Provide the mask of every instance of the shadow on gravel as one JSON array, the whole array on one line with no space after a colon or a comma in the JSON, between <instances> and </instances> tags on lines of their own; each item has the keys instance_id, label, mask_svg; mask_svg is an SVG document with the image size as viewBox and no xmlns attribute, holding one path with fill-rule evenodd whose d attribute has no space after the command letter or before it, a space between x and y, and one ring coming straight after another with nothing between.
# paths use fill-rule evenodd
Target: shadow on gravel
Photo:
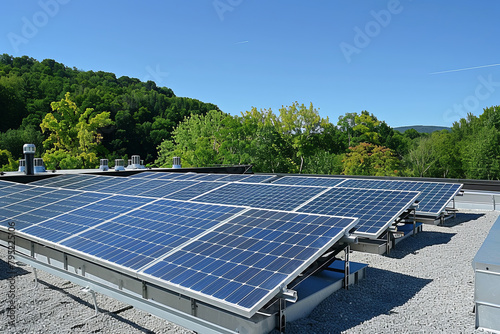
<instances>
[{"instance_id":1,"label":"shadow on gravel","mask_svg":"<svg viewBox=\"0 0 500 334\"><path fill-rule=\"evenodd\" d=\"M22 275L29 274L30 272L16 265L11 269L8 263L9 262L3 261L5 260L0 260L0 280L2 280Z\"/></svg>"},{"instance_id":2,"label":"shadow on gravel","mask_svg":"<svg viewBox=\"0 0 500 334\"><path fill-rule=\"evenodd\" d=\"M94 304L87 301L65 290L65 288L58 287L53 285L48 282L39 279L37 283L44 285L48 288L59 292L67 296L76 302L89 308L89 316L93 315L94 309ZM153 333L153 332L127 319L122 317L118 313L122 310L116 311L111 311L106 309L100 308L98 303L97 305L100 313L109 315L117 320L129 325L135 329L143 333ZM85 326L85 322L80 322L72 326L72 329L76 329L81 328ZM41 291L40 297L43 297L43 291ZM86 321L86 322L90 322L94 320L90 319ZM75 286L72 283L71 287ZM125 309L129 309L128 307ZM41 289L41 287L38 288Z\"/></svg>"},{"instance_id":3,"label":"shadow on gravel","mask_svg":"<svg viewBox=\"0 0 500 334\"><path fill-rule=\"evenodd\" d=\"M447 244L456 233L425 231L425 230L413 236L408 237L397 244L390 252L390 254L382 255L392 258L402 259L403 258L410 254L416 255L420 250L426 247L436 245L443 244Z\"/></svg>"},{"instance_id":4,"label":"shadow on gravel","mask_svg":"<svg viewBox=\"0 0 500 334\"><path fill-rule=\"evenodd\" d=\"M397 314L393 309L404 304L433 280L424 279L375 268L367 267L367 277L346 291L342 289L334 293L322 302L319 306L315 308L309 316L291 323L287 323L287 333L339 333L380 315Z\"/></svg>"},{"instance_id":5,"label":"shadow on gravel","mask_svg":"<svg viewBox=\"0 0 500 334\"><path fill-rule=\"evenodd\" d=\"M478 219L484 216L484 213L459 213L461 212L457 213L455 218L451 218L445 221L444 224L443 224L439 226L448 227L452 227Z\"/></svg>"}]
</instances>

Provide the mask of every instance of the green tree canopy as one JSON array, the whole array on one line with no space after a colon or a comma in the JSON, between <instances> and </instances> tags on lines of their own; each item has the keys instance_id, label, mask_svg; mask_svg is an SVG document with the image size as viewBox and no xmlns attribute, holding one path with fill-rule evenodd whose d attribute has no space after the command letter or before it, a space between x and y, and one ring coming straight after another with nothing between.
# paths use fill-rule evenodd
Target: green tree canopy
<instances>
[{"instance_id":1,"label":"green tree canopy","mask_svg":"<svg viewBox=\"0 0 500 334\"><path fill-rule=\"evenodd\" d=\"M102 136L99 130L108 126L112 125L109 112L105 112L95 113L92 108L88 108L81 112L75 103L70 100L70 94L66 93L65 98L58 102L53 102L51 105L53 112L46 115L40 125L43 133L48 132L48 138L42 143L47 150L43 156L48 168L94 168L99 161L97 155L102 138Z\"/></svg>"}]
</instances>

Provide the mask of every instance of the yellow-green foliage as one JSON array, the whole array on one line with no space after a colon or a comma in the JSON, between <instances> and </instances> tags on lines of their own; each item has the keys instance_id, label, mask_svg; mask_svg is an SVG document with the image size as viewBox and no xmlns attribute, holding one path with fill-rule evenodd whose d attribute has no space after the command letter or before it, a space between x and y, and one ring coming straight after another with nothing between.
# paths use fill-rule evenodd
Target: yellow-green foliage
<instances>
[{"instance_id":1,"label":"yellow-green foliage","mask_svg":"<svg viewBox=\"0 0 500 334\"><path fill-rule=\"evenodd\" d=\"M98 130L112 124L109 112L103 112L96 114L92 108L88 108L82 113L74 102L70 100L70 94L66 93L65 98L58 102L52 102L51 105L53 112L46 114L40 126L43 133L49 131L49 136L43 143L46 151L43 156L46 166L50 169L62 168L63 169L86 168L95 168L99 161L97 154L102 137Z\"/></svg>"},{"instance_id":2,"label":"yellow-green foliage","mask_svg":"<svg viewBox=\"0 0 500 334\"><path fill-rule=\"evenodd\" d=\"M14 171L18 169L18 165L17 161L14 160L11 153L7 150L0 150L0 170L3 171Z\"/></svg>"}]
</instances>

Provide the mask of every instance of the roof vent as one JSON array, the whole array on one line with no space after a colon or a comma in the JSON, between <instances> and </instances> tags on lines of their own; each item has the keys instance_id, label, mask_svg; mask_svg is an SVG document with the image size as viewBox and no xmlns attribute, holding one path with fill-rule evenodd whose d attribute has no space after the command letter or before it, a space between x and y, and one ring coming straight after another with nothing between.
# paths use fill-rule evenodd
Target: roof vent
<instances>
[{"instance_id":1,"label":"roof vent","mask_svg":"<svg viewBox=\"0 0 500 334\"><path fill-rule=\"evenodd\" d=\"M143 165L139 155L132 155L131 159L129 159L129 163L127 167L127 169L145 169L144 165Z\"/></svg>"},{"instance_id":2,"label":"roof vent","mask_svg":"<svg viewBox=\"0 0 500 334\"><path fill-rule=\"evenodd\" d=\"M115 171L124 171L125 169L124 164L124 160L122 159L115 159L115 168L114 166Z\"/></svg>"},{"instance_id":3,"label":"roof vent","mask_svg":"<svg viewBox=\"0 0 500 334\"><path fill-rule=\"evenodd\" d=\"M33 162L36 148L34 144L24 144L23 146L23 150L25 161L25 169L24 171L26 175L33 175L34 173L34 166Z\"/></svg>"},{"instance_id":4,"label":"roof vent","mask_svg":"<svg viewBox=\"0 0 500 334\"><path fill-rule=\"evenodd\" d=\"M46 172L45 164L44 163L42 158L35 158L34 161L34 173L42 173Z\"/></svg>"},{"instance_id":5,"label":"roof vent","mask_svg":"<svg viewBox=\"0 0 500 334\"><path fill-rule=\"evenodd\" d=\"M24 173L25 171L26 164L26 160L24 159L19 159L19 165L18 172L20 172Z\"/></svg>"},{"instance_id":6,"label":"roof vent","mask_svg":"<svg viewBox=\"0 0 500 334\"><path fill-rule=\"evenodd\" d=\"M102 171L108 171L109 169L108 163L108 159L100 159L100 163L99 170Z\"/></svg>"},{"instance_id":7,"label":"roof vent","mask_svg":"<svg viewBox=\"0 0 500 334\"><path fill-rule=\"evenodd\" d=\"M181 158L179 157L173 157L173 164L172 168L178 169L176 168L181 168Z\"/></svg>"}]
</instances>

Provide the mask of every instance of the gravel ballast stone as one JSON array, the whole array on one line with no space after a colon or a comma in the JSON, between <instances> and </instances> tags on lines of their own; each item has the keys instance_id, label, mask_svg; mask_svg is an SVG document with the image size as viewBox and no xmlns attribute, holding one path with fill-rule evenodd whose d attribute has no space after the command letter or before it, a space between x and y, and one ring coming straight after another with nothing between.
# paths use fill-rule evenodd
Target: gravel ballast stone
<instances>
[{"instance_id":1,"label":"gravel ballast stone","mask_svg":"<svg viewBox=\"0 0 500 334\"><path fill-rule=\"evenodd\" d=\"M356 252L351 253L349 260L368 264L367 277L347 290L340 290L328 297L305 318L287 324L287 333L483 333L475 329L474 298L474 276L472 260L499 214L495 212L465 211L461 209L456 218L448 219L442 226L424 225L422 232L401 242L387 256ZM81 291L82 287L39 270L38 274L39 282L35 288L33 268L20 264L15 269L15 274L9 273L6 248L0 247L0 333L189 333L193 332L103 295L96 294L99 312L97 316L89 319L94 313L92 294ZM9 280L12 276L15 287L16 327L10 326L7 320L7 307L9 303Z\"/></svg>"}]
</instances>

